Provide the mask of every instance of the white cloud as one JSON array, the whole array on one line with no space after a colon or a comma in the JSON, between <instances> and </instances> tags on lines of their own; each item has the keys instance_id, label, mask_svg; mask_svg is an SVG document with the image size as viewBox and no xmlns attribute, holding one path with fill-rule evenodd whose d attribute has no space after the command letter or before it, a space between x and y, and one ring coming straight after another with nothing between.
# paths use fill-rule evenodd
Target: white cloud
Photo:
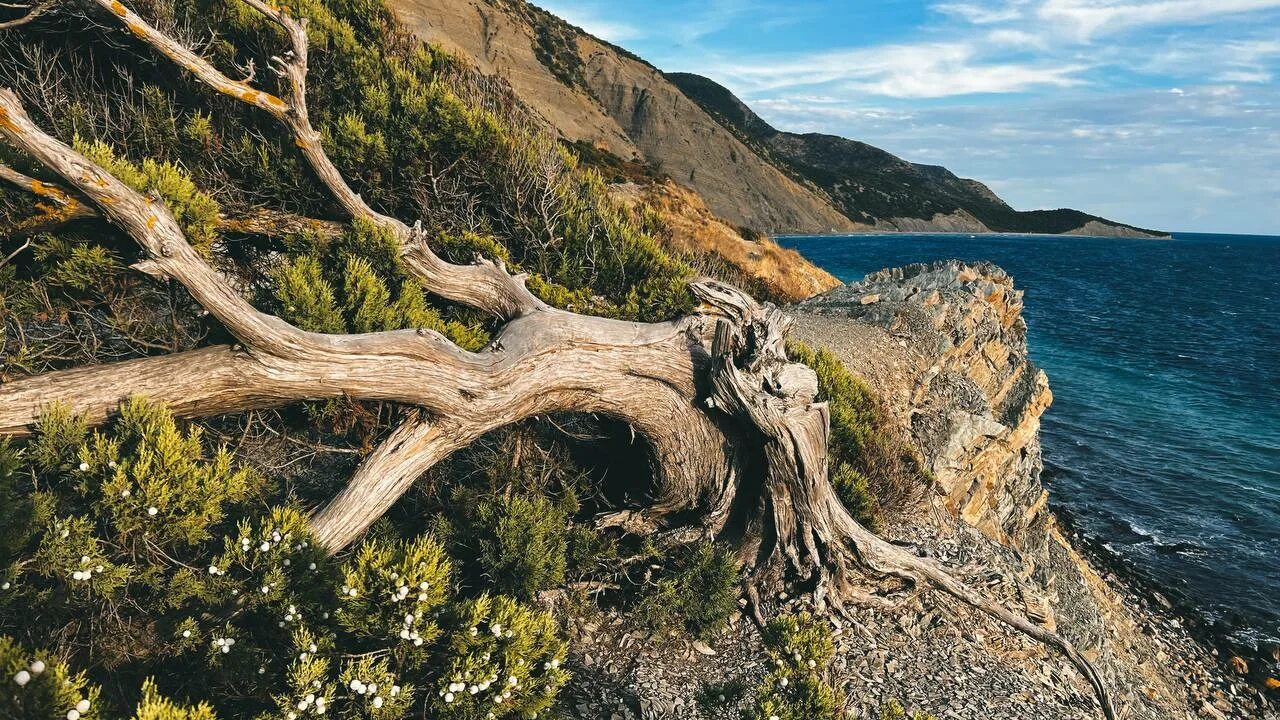
<instances>
[{"instance_id":1,"label":"white cloud","mask_svg":"<svg viewBox=\"0 0 1280 720\"><path fill-rule=\"evenodd\" d=\"M1079 41L1087 41L1096 36L1112 34L1137 27L1201 22L1248 12L1280 8L1280 0L1160 0L1144 2L1105 0L1045 0L1036 10L1037 17L1051 28L1064 32Z\"/></svg>"},{"instance_id":2,"label":"white cloud","mask_svg":"<svg viewBox=\"0 0 1280 720\"><path fill-rule=\"evenodd\" d=\"M913 44L819 53L781 58L756 58L753 62L735 61L713 68L716 75L732 79L738 85L758 92L790 87L833 85L846 91L895 98L934 98L985 93L1012 93L1038 86L1071 87L1085 82L1077 76L1088 67L1080 63L1046 64L986 61L974 44L965 42Z\"/></svg>"},{"instance_id":3,"label":"white cloud","mask_svg":"<svg viewBox=\"0 0 1280 720\"><path fill-rule=\"evenodd\" d=\"M1218 74L1215 78L1217 82L1256 84L1269 83L1272 79L1272 75L1268 72L1257 70L1230 70Z\"/></svg>"},{"instance_id":4,"label":"white cloud","mask_svg":"<svg viewBox=\"0 0 1280 720\"><path fill-rule=\"evenodd\" d=\"M1040 34L1024 30L1005 28L991 30L985 37L989 43L1010 48L1045 49L1049 47L1048 39Z\"/></svg>"},{"instance_id":5,"label":"white cloud","mask_svg":"<svg viewBox=\"0 0 1280 720\"><path fill-rule=\"evenodd\" d=\"M576 4L567 4L539 2L540 6L569 23L582 29L594 36L612 43L618 44L643 37L645 33L633 25L604 17L593 9Z\"/></svg>"},{"instance_id":6,"label":"white cloud","mask_svg":"<svg viewBox=\"0 0 1280 720\"><path fill-rule=\"evenodd\" d=\"M931 8L935 11L950 16L958 18L970 23L981 25L999 23L1020 19L1024 16L1026 0L1016 1L1005 2L994 5L971 2L949 2L937 4Z\"/></svg>"}]
</instances>

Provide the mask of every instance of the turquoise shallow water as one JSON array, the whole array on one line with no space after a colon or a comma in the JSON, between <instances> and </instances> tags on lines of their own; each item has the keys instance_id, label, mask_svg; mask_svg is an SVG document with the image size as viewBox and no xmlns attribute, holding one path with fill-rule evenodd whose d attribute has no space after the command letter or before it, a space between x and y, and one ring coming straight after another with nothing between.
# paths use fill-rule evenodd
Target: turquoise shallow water
<instances>
[{"instance_id":1,"label":"turquoise shallow water","mask_svg":"<svg viewBox=\"0 0 1280 720\"><path fill-rule=\"evenodd\" d=\"M990 260L1005 268L1025 292L1032 358L1048 372L1056 399L1043 422L1045 477L1055 505L1071 517L1076 527L1142 576L1202 614L1214 630L1251 645L1280 638L1280 237L1179 234L1169 241L1047 237L894 234L778 239L847 282L881 268L940 259Z\"/></svg>"}]
</instances>

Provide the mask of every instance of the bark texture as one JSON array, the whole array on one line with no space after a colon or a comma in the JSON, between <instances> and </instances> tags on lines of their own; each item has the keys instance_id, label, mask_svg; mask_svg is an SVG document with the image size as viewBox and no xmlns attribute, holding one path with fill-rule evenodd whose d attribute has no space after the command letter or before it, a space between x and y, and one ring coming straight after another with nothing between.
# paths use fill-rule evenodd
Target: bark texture
<instances>
[{"instance_id":1,"label":"bark texture","mask_svg":"<svg viewBox=\"0 0 1280 720\"><path fill-rule=\"evenodd\" d=\"M0 136L66 182L64 210L78 196L98 215L126 232L148 256L137 269L178 282L239 341L238 345L45 374L0 386L0 433L24 435L43 407L62 401L94 423L104 421L128 395L144 394L169 405L179 415L197 417L272 406L297 400L339 397L397 402L416 408L359 469L343 491L313 516L313 531L332 553L358 538L430 466L489 431L538 415L556 412L600 413L629 423L652 449L655 488L651 506L608 519L640 532L664 527L677 510L699 509L701 535L727 536L729 519L739 513L748 520L740 546L750 593L794 578L812 584L818 600L836 610L855 593L854 576L867 570L930 583L1064 653L1092 683L1106 717L1114 717L1105 688L1087 661L1068 643L963 585L930 561L913 556L877 538L848 516L827 479L828 414L813 371L788 361L784 345L789 319L728 285L706 279L691 286L702 305L695 315L668 323L642 324L577 315L549 307L527 289L523 278L482 257L469 265L448 264L431 250L421 229L374 211L353 191L325 153L306 108L307 39L304 24L261 0L244 1L282 28L293 48L271 64L291 90L286 100L230 78L115 0L92 0L133 35L219 93L261 109L278 120L346 214L387 228L400 242L405 267L437 296L472 306L507 321L488 348L469 353L426 329L352 335L308 333L252 306L192 248L163 202L143 196L32 122L14 93L0 89Z\"/></svg>"}]
</instances>

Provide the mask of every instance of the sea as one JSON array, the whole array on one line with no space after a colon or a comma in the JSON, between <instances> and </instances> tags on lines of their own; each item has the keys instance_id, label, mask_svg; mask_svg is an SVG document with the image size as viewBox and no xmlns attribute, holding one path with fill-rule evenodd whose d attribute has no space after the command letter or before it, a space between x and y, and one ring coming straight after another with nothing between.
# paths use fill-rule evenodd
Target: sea
<instances>
[{"instance_id":1,"label":"sea","mask_svg":"<svg viewBox=\"0 0 1280 720\"><path fill-rule=\"evenodd\" d=\"M881 268L942 259L989 260L1005 268L1024 291L1031 359L1047 371L1056 400L1043 419L1044 476L1054 508L1086 543L1191 613L1213 635L1254 649L1280 642L1280 237L1178 233L1169 240L1000 235L910 234L778 238L847 283Z\"/></svg>"}]
</instances>

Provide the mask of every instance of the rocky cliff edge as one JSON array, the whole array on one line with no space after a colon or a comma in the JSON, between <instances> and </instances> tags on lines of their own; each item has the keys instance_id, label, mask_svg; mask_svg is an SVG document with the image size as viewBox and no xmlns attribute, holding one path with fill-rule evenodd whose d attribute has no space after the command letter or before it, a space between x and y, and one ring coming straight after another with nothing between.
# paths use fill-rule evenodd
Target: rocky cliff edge
<instances>
[{"instance_id":1,"label":"rocky cliff edge","mask_svg":"<svg viewBox=\"0 0 1280 720\"><path fill-rule=\"evenodd\" d=\"M936 478L936 494L919 507L907 509L883 531L886 538L934 559L963 580L1070 639L1099 668L1120 716L1128 720L1174 720L1279 717L1268 699L1224 668L1152 594L1143 592L1085 558L1052 517L1041 482L1040 419L1053 400L1046 376L1029 360L1021 293L1007 274L993 265L944 262L882 271L791 308L794 337L832 350L871 385ZM876 717L880 705L891 698L943 720L1083 720L1101 717L1089 687L1064 659L952 598L925 588L905 588L891 579L868 577L868 593L893 600L850 608L846 616L831 619L837 650L828 679L842 690L849 718ZM751 688L768 670L757 630L739 615L720 636L699 644L678 633L654 635L623 612L609 611L569 616L574 682L566 691L571 718L713 720L738 717L735 700L707 705L705 689L737 683ZM809 597L796 591L765 600L768 612L805 610Z\"/></svg>"}]
</instances>

